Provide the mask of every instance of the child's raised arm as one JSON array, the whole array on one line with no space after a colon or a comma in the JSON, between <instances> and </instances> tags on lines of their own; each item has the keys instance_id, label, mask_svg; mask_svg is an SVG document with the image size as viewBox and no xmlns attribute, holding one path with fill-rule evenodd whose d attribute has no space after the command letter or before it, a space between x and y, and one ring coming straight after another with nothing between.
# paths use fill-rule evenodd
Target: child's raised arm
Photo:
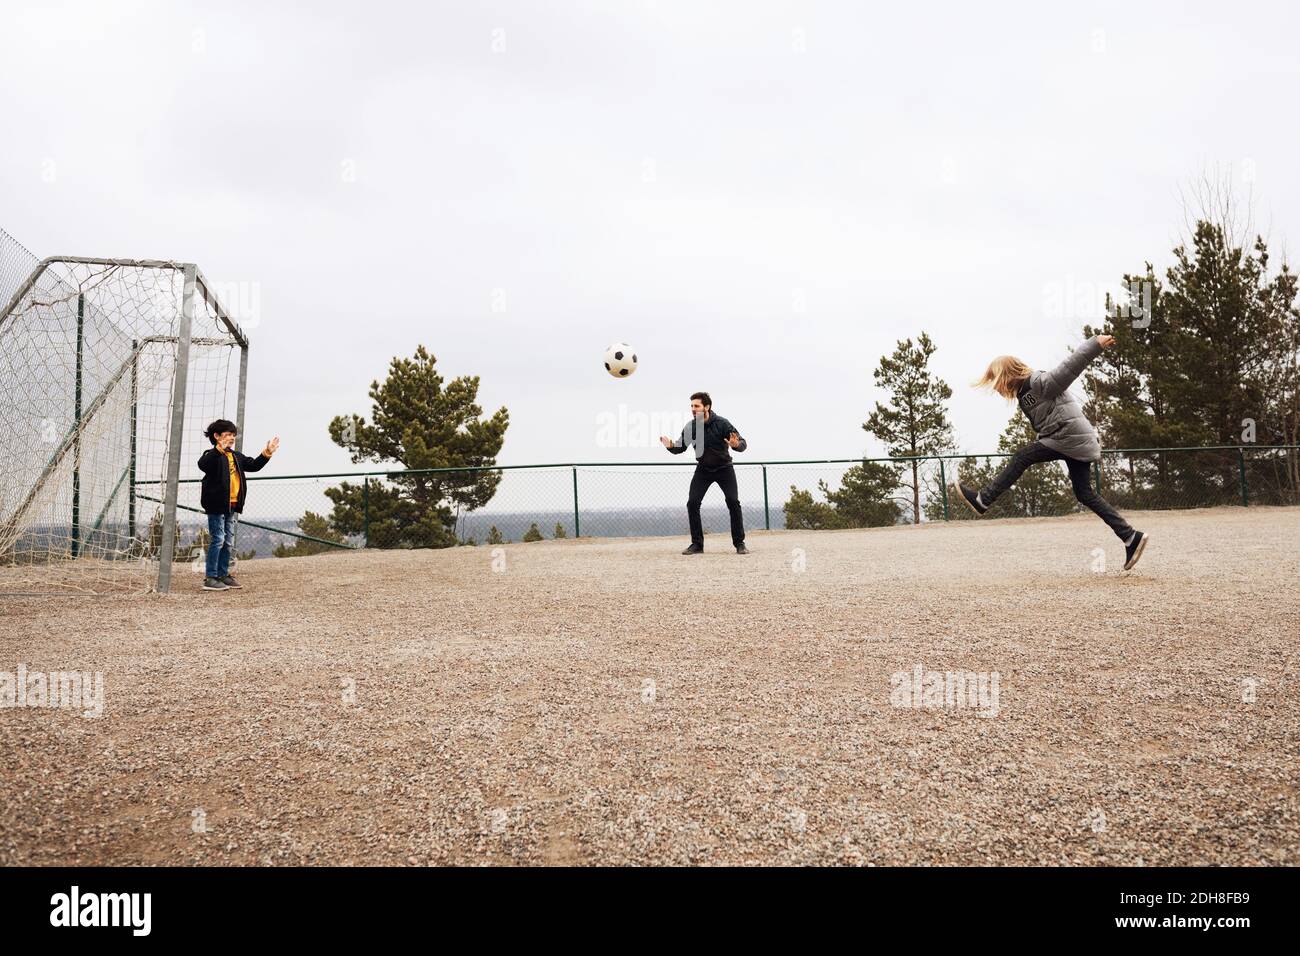
<instances>
[{"instance_id":1,"label":"child's raised arm","mask_svg":"<svg viewBox=\"0 0 1300 956\"><path fill-rule=\"evenodd\" d=\"M253 472L261 470L278 449L280 443L278 436L267 443L260 455L256 458L250 458L243 455L241 463L245 472Z\"/></svg>"},{"instance_id":2,"label":"child's raised arm","mask_svg":"<svg viewBox=\"0 0 1300 956\"><path fill-rule=\"evenodd\" d=\"M1097 357L1105 347L1109 347L1114 341L1113 337L1108 335L1098 335L1087 340L1052 371L1043 373L1043 398L1052 399L1066 391L1079 376L1091 361Z\"/></svg>"}]
</instances>

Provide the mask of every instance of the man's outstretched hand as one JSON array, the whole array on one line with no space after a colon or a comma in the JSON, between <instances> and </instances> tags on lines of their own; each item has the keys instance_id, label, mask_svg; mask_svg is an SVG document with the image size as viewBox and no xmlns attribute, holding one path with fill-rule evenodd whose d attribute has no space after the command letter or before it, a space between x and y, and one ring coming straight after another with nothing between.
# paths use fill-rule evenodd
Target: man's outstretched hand
<instances>
[{"instance_id":1,"label":"man's outstretched hand","mask_svg":"<svg viewBox=\"0 0 1300 956\"><path fill-rule=\"evenodd\" d=\"M1100 334L1096 337L1098 342L1102 348L1108 348L1114 345L1115 341L1114 335Z\"/></svg>"},{"instance_id":2,"label":"man's outstretched hand","mask_svg":"<svg viewBox=\"0 0 1300 956\"><path fill-rule=\"evenodd\" d=\"M280 444L280 440L277 435L271 439L266 445L262 453L264 456L269 458L273 456Z\"/></svg>"},{"instance_id":3,"label":"man's outstretched hand","mask_svg":"<svg viewBox=\"0 0 1300 956\"><path fill-rule=\"evenodd\" d=\"M730 447L734 449L739 447L741 440L738 434L734 431L728 435L727 441Z\"/></svg>"},{"instance_id":4,"label":"man's outstretched hand","mask_svg":"<svg viewBox=\"0 0 1300 956\"><path fill-rule=\"evenodd\" d=\"M665 448L669 448L673 447L673 441L666 436L661 436L660 439L661 442Z\"/></svg>"}]
</instances>

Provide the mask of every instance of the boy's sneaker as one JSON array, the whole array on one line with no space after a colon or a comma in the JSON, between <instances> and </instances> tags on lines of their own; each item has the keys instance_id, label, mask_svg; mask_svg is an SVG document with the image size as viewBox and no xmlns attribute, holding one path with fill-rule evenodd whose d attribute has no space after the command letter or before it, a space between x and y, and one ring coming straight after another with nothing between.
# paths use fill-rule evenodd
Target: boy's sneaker
<instances>
[{"instance_id":1,"label":"boy's sneaker","mask_svg":"<svg viewBox=\"0 0 1300 956\"><path fill-rule=\"evenodd\" d=\"M737 554L742 555L746 555L750 553L747 547L743 543L735 548Z\"/></svg>"},{"instance_id":2,"label":"boy's sneaker","mask_svg":"<svg viewBox=\"0 0 1300 956\"><path fill-rule=\"evenodd\" d=\"M238 589L242 587L233 576L228 575L220 579L229 589Z\"/></svg>"},{"instance_id":3,"label":"boy's sneaker","mask_svg":"<svg viewBox=\"0 0 1300 956\"><path fill-rule=\"evenodd\" d=\"M973 511L978 515L982 515L988 510L987 507L981 504L978 499L978 494L975 490L968 487L957 482L952 482L949 487L952 493L961 500Z\"/></svg>"},{"instance_id":4,"label":"boy's sneaker","mask_svg":"<svg viewBox=\"0 0 1300 956\"><path fill-rule=\"evenodd\" d=\"M1142 555L1150 537L1138 530L1130 543L1126 545L1126 561L1122 569L1126 571L1134 567Z\"/></svg>"},{"instance_id":5,"label":"boy's sneaker","mask_svg":"<svg viewBox=\"0 0 1300 956\"><path fill-rule=\"evenodd\" d=\"M703 547L692 544L680 553L684 555L691 555L703 553Z\"/></svg>"},{"instance_id":6,"label":"boy's sneaker","mask_svg":"<svg viewBox=\"0 0 1300 956\"><path fill-rule=\"evenodd\" d=\"M202 590L217 591L227 590L231 587L220 579L210 577L206 577L203 584Z\"/></svg>"}]
</instances>

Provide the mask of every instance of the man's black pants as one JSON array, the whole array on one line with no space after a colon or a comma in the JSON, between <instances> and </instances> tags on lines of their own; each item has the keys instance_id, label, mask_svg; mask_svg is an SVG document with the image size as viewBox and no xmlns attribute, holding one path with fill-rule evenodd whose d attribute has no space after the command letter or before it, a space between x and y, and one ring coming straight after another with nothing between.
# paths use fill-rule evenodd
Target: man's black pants
<instances>
[{"instance_id":1,"label":"man's black pants","mask_svg":"<svg viewBox=\"0 0 1300 956\"><path fill-rule=\"evenodd\" d=\"M1099 516L1121 540L1126 542L1135 530L1128 523L1094 488L1090 479L1090 463L1071 458L1037 441L1017 452L989 486L979 493L983 505L989 506L1012 486L1031 465L1058 460L1066 462L1072 486L1076 499Z\"/></svg>"},{"instance_id":2,"label":"man's black pants","mask_svg":"<svg viewBox=\"0 0 1300 956\"><path fill-rule=\"evenodd\" d=\"M702 548L704 540L700 510L703 497L711 485L716 482L723 492L730 517L731 534L734 547L741 547L744 543L744 529L736 476L734 466L729 465L716 471L709 471L697 466L691 482L687 507L692 544Z\"/></svg>"}]
</instances>

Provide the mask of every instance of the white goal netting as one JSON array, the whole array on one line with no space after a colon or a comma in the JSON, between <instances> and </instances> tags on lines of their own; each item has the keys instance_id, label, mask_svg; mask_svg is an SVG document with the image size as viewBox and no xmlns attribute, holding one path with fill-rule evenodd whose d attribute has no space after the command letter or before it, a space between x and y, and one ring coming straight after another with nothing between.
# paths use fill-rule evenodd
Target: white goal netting
<instances>
[{"instance_id":1,"label":"white goal netting","mask_svg":"<svg viewBox=\"0 0 1300 956\"><path fill-rule=\"evenodd\" d=\"M0 431L0 595L26 593L141 591L167 585L173 563L189 562L207 530L199 513L167 508L169 478L194 476L198 457L207 443L201 432L211 419L241 417L240 373L247 342L193 267L171 262L61 258L38 261L0 231Z\"/></svg>"}]
</instances>

